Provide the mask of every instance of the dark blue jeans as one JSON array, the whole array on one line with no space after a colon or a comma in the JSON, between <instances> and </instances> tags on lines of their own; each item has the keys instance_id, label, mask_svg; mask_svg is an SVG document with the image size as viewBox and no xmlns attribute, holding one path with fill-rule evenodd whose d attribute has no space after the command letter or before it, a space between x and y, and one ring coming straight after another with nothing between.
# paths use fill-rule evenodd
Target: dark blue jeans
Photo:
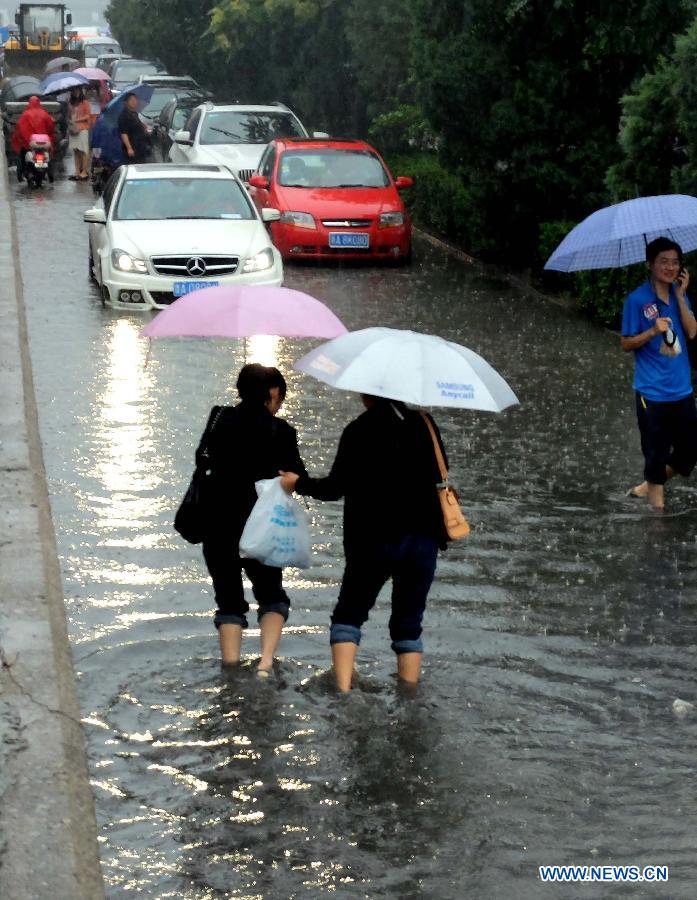
<instances>
[{"instance_id":1,"label":"dark blue jeans","mask_svg":"<svg viewBox=\"0 0 697 900\"><path fill-rule=\"evenodd\" d=\"M236 549L239 539L207 540L203 542L203 555L213 583L217 610L214 620L216 628L223 624L238 624L245 628L249 625L245 614L249 611L249 605L245 599L242 578L243 568L252 583L253 594L259 606L257 614L258 621L268 612L278 612L287 620L289 612L290 601L282 586L282 569L266 566L255 560L240 558Z\"/></svg>"},{"instance_id":2,"label":"dark blue jeans","mask_svg":"<svg viewBox=\"0 0 697 900\"><path fill-rule=\"evenodd\" d=\"M360 644L361 627L368 618L380 591L388 580L392 578L392 609L389 625L392 648L396 653L423 652L422 633L422 621L428 593L435 574L438 547L435 539L417 535L410 535L392 542L347 550L346 566L337 604L331 618L330 643L349 642Z\"/></svg>"},{"instance_id":3,"label":"dark blue jeans","mask_svg":"<svg viewBox=\"0 0 697 900\"><path fill-rule=\"evenodd\" d=\"M661 402L648 400L637 392L636 397L636 405L642 451L645 458L644 478L654 484L664 484L666 480L666 464L681 476L688 476L692 471L697 460L697 412L695 406L695 399L692 395L677 401L667 401Z\"/></svg>"}]
</instances>

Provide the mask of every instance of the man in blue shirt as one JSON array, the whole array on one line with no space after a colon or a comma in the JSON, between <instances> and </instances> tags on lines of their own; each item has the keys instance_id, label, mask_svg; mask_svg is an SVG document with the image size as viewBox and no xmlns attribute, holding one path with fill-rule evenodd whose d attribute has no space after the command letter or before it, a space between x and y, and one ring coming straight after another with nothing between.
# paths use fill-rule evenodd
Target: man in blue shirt
<instances>
[{"instance_id":1,"label":"man in blue shirt","mask_svg":"<svg viewBox=\"0 0 697 900\"><path fill-rule=\"evenodd\" d=\"M697 461L697 415L686 343L697 335L697 324L686 294L690 274L682 266L682 251L679 244L661 236L647 245L646 256L649 269L649 281L628 295L624 305L621 344L622 350L635 352L634 385L642 451L645 459L644 482L630 490L631 497L647 497L653 509L662 509L664 505L664 484L675 474L689 476Z\"/></svg>"}]
</instances>

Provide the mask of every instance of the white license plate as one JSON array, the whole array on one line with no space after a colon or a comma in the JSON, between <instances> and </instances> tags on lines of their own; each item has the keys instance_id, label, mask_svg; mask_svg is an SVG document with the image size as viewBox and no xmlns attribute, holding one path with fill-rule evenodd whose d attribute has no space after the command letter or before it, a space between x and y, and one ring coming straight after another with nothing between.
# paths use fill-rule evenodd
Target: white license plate
<instances>
[{"instance_id":1,"label":"white license plate","mask_svg":"<svg viewBox=\"0 0 697 900\"><path fill-rule=\"evenodd\" d=\"M369 233L329 232L329 246L335 248L355 248L364 249L369 247Z\"/></svg>"},{"instance_id":2,"label":"white license plate","mask_svg":"<svg viewBox=\"0 0 697 900\"><path fill-rule=\"evenodd\" d=\"M36 169L44 169L48 167L48 163L38 161L34 163Z\"/></svg>"},{"instance_id":3,"label":"white license plate","mask_svg":"<svg viewBox=\"0 0 697 900\"><path fill-rule=\"evenodd\" d=\"M215 287L219 286L219 281L182 281L173 283L173 294L176 298L194 291L209 287Z\"/></svg>"}]
</instances>

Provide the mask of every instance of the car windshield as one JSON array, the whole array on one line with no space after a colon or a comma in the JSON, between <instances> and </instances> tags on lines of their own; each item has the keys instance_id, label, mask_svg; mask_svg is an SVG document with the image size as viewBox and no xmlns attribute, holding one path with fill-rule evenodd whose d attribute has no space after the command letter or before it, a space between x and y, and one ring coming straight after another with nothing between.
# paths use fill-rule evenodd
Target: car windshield
<instances>
[{"instance_id":1,"label":"car windshield","mask_svg":"<svg viewBox=\"0 0 697 900\"><path fill-rule=\"evenodd\" d=\"M116 83L122 83L127 84L135 82L140 75L151 74L157 74L162 68L156 64L135 61L129 62L122 61L118 64L115 76Z\"/></svg>"},{"instance_id":2,"label":"car windshield","mask_svg":"<svg viewBox=\"0 0 697 900\"><path fill-rule=\"evenodd\" d=\"M278 183L283 186L326 188L343 188L358 187L377 188L389 186L389 177L382 163L375 153L367 150L324 149L309 150L287 151L282 155L278 172Z\"/></svg>"},{"instance_id":3,"label":"car windshield","mask_svg":"<svg viewBox=\"0 0 697 900\"><path fill-rule=\"evenodd\" d=\"M92 57L98 57L110 53L120 53L121 51L119 45L89 43L84 46L84 50L85 56Z\"/></svg>"},{"instance_id":4,"label":"car windshield","mask_svg":"<svg viewBox=\"0 0 697 900\"><path fill-rule=\"evenodd\" d=\"M167 88L156 88L147 106L142 110L142 114L149 119L155 119L162 111L165 106L171 101L176 98L178 94L176 90Z\"/></svg>"},{"instance_id":5,"label":"car windshield","mask_svg":"<svg viewBox=\"0 0 697 900\"><path fill-rule=\"evenodd\" d=\"M203 144L266 144L275 138L304 136L298 120L290 113L278 112L226 111L212 111L205 116L199 142Z\"/></svg>"},{"instance_id":6,"label":"car windshield","mask_svg":"<svg viewBox=\"0 0 697 900\"><path fill-rule=\"evenodd\" d=\"M126 180L120 193L113 219L124 220L215 219L253 220L255 216L249 201L239 184L232 180L201 178L162 177Z\"/></svg>"}]
</instances>

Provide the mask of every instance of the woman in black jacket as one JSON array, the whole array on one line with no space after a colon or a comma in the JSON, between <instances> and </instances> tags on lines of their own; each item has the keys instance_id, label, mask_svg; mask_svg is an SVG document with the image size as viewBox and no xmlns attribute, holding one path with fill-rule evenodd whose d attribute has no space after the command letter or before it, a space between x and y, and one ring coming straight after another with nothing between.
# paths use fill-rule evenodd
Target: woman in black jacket
<instances>
[{"instance_id":1,"label":"woman in black jacket","mask_svg":"<svg viewBox=\"0 0 697 900\"><path fill-rule=\"evenodd\" d=\"M434 577L438 548L444 548L447 540L436 485L441 481L432 439L421 414L396 401L361 394L366 411L347 426L341 436L335 460L328 477L315 479L301 473L283 472L283 488L326 501L344 497L344 543L346 564L338 601L331 618L330 642L338 689L350 690L356 652L361 636L361 628L386 581L392 577L392 611L389 626L399 679L413 684L419 681L422 655L422 620L428 593ZM438 428L432 423L445 456Z\"/></svg>"},{"instance_id":2,"label":"woman in black jacket","mask_svg":"<svg viewBox=\"0 0 697 900\"><path fill-rule=\"evenodd\" d=\"M258 673L269 674L291 602L282 586L282 569L267 566L255 560L240 558L238 547L243 528L256 501L255 481L277 477L280 469L289 469L305 473L305 468L298 450L296 431L285 420L276 417L286 395L286 382L278 369L249 363L240 372L237 382L241 402L233 407L214 407L196 454L197 467L208 469L211 473L208 491L208 524L203 541L204 558L213 582L217 610L214 621L218 629L223 664L237 663L240 659L242 630L248 626L246 615L250 606L245 600L242 579L243 568L252 583L253 594L259 605L257 613L261 632L261 656L258 666Z\"/></svg>"}]
</instances>

